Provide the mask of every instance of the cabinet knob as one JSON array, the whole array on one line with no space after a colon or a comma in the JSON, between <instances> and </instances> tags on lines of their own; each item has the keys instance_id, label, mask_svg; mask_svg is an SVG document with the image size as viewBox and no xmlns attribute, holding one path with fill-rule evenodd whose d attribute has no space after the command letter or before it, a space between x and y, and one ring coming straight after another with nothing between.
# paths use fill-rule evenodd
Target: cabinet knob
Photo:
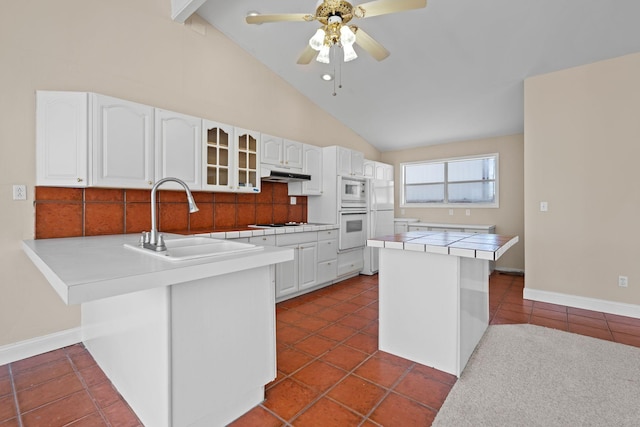
<instances>
[{"instance_id":1,"label":"cabinet knob","mask_svg":"<svg viewBox=\"0 0 640 427\"><path fill-rule=\"evenodd\" d=\"M149 186L150 185L153 185L153 182L152 181L148 181Z\"/></svg>"},{"instance_id":2,"label":"cabinet knob","mask_svg":"<svg viewBox=\"0 0 640 427\"><path fill-rule=\"evenodd\" d=\"M288 164L290 162L286 161L285 164Z\"/></svg>"},{"instance_id":3,"label":"cabinet knob","mask_svg":"<svg viewBox=\"0 0 640 427\"><path fill-rule=\"evenodd\" d=\"M77 178L77 182L83 182L83 179L81 178Z\"/></svg>"}]
</instances>

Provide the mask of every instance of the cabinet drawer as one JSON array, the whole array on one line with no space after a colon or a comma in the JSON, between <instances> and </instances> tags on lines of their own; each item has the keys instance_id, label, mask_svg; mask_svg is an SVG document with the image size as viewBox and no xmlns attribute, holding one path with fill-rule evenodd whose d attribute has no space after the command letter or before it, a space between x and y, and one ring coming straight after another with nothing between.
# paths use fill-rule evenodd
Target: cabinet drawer
<instances>
[{"instance_id":1,"label":"cabinet drawer","mask_svg":"<svg viewBox=\"0 0 640 427\"><path fill-rule=\"evenodd\" d=\"M337 240L319 240L318 243L318 261L321 262L325 261L334 260L337 258Z\"/></svg>"},{"instance_id":2,"label":"cabinet drawer","mask_svg":"<svg viewBox=\"0 0 640 427\"><path fill-rule=\"evenodd\" d=\"M315 242L317 241L317 232L303 232L301 233L294 233L282 234L276 235L276 242L277 246L293 245L297 244Z\"/></svg>"},{"instance_id":3,"label":"cabinet drawer","mask_svg":"<svg viewBox=\"0 0 640 427\"><path fill-rule=\"evenodd\" d=\"M276 242L275 235L269 235L267 236L256 236L249 238L249 242L253 244L265 246L275 246Z\"/></svg>"},{"instance_id":4,"label":"cabinet drawer","mask_svg":"<svg viewBox=\"0 0 640 427\"><path fill-rule=\"evenodd\" d=\"M338 253L338 276L360 271L364 266L363 249L357 249L357 250L348 252Z\"/></svg>"},{"instance_id":5,"label":"cabinet drawer","mask_svg":"<svg viewBox=\"0 0 640 427\"><path fill-rule=\"evenodd\" d=\"M332 281L336 279L337 275L337 262L335 259L328 261L319 263L317 273L317 283L320 284Z\"/></svg>"},{"instance_id":6,"label":"cabinet drawer","mask_svg":"<svg viewBox=\"0 0 640 427\"><path fill-rule=\"evenodd\" d=\"M337 239L339 229L333 229L331 230L327 230L319 231L318 234L318 240L328 240Z\"/></svg>"}]
</instances>

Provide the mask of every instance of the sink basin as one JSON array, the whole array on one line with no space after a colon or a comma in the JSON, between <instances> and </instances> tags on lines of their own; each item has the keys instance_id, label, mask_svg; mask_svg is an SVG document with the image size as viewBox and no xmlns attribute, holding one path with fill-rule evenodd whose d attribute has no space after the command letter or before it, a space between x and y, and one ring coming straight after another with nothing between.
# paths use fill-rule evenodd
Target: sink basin
<instances>
[{"instance_id":1,"label":"sink basin","mask_svg":"<svg viewBox=\"0 0 640 427\"><path fill-rule=\"evenodd\" d=\"M186 238L166 239L165 244L167 247L167 251L158 252L140 247L136 245L126 244L124 246L155 257L170 261L177 261L188 260L207 257L213 257L262 250L262 246L247 243L230 241L205 237L184 237Z\"/></svg>"}]
</instances>

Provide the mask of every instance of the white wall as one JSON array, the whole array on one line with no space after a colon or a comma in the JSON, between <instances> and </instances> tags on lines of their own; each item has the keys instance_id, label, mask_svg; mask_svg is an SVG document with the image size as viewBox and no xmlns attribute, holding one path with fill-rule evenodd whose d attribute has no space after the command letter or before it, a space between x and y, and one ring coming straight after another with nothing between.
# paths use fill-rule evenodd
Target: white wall
<instances>
[{"instance_id":1,"label":"white wall","mask_svg":"<svg viewBox=\"0 0 640 427\"><path fill-rule=\"evenodd\" d=\"M79 324L79 307L66 307L22 252L19 242L34 236L33 194L35 179L35 90L71 90L96 92L278 135L321 146L330 145L336 140L345 146L363 151L368 158L378 159L379 152L356 134L338 122L197 16L185 25L173 22L170 17L170 0L20 0L3 2L0 20L0 201L0 346L75 327ZM12 201L12 184L28 185L29 201Z\"/></svg>"},{"instance_id":2,"label":"white wall","mask_svg":"<svg viewBox=\"0 0 640 427\"><path fill-rule=\"evenodd\" d=\"M640 237L638 226L640 215L640 195L638 173L640 154L640 53L530 78L525 81L525 234L526 289L636 305L640 304ZM618 287L618 275L629 276L629 288ZM548 201L548 212L539 212L540 201Z\"/></svg>"}]
</instances>

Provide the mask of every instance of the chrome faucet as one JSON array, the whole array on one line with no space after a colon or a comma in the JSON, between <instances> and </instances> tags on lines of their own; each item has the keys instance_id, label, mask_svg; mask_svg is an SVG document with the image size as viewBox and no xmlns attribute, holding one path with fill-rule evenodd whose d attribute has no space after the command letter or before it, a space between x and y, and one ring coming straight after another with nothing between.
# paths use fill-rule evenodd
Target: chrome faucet
<instances>
[{"instance_id":1,"label":"chrome faucet","mask_svg":"<svg viewBox=\"0 0 640 427\"><path fill-rule=\"evenodd\" d=\"M189 213L194 213L199 210L189 189L185 182L177 178L169 177L158 180L151 189L151 232L143 232L141 239L140 246L156 251L166 251L167 249L162 235L158 232L156 222L156 195L158 187L164 183L170 181L178 183L185 189L189 208Z\"/></svg>"}]
</instances>

